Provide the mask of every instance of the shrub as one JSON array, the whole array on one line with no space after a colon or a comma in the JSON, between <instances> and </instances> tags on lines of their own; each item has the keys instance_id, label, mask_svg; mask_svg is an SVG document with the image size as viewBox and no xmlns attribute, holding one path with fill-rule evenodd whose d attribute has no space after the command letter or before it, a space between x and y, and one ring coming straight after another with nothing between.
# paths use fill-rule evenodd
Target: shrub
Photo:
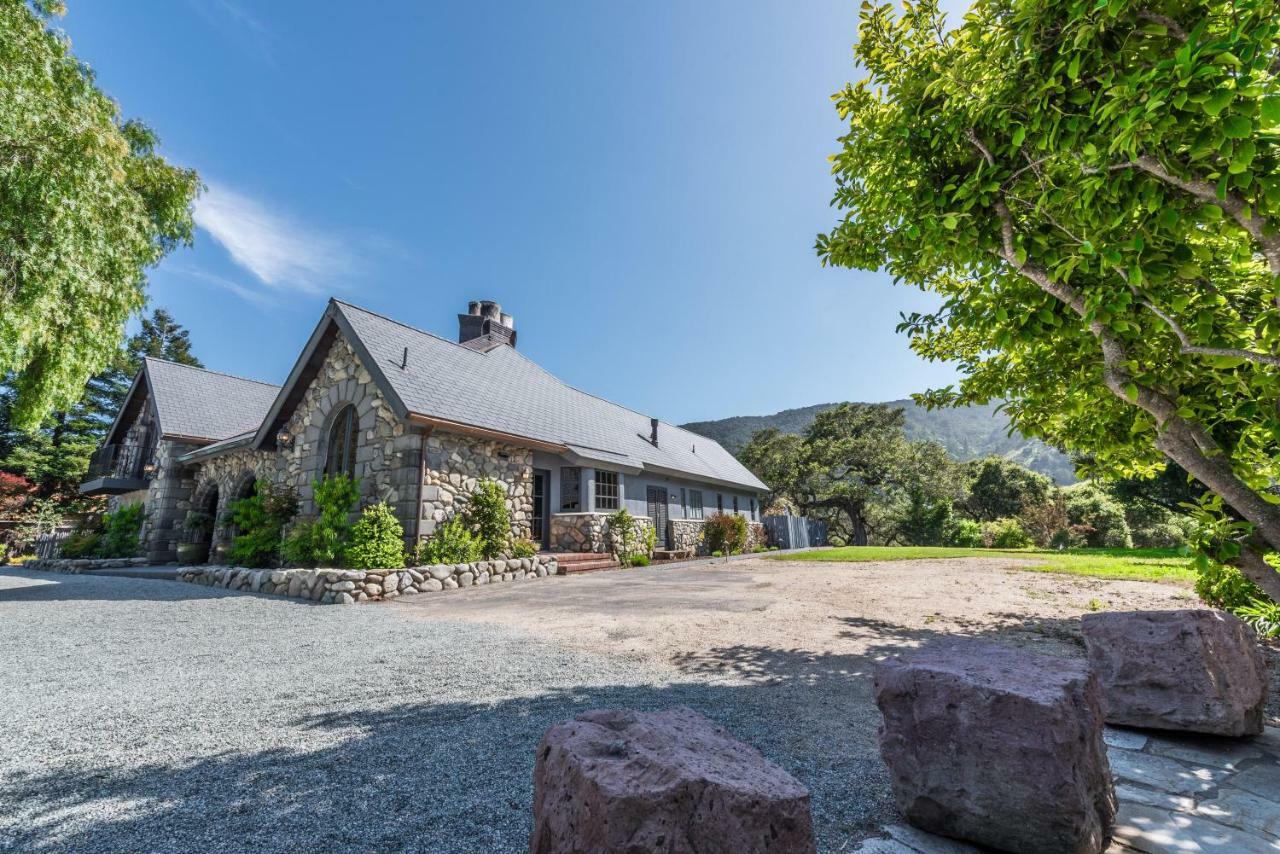
<instances>
[{"instance_id":1,"label":"shrub","mask_svg":"<svg viewBox=\"0 0 1280 854\"><path fill-rule=\"evenodd\" d=\"M233 563L250 567L268 567L278 563L283 528L297 513L298 500L295 492L287 487L277 486L264 481L257 481L255 495L231 502L229 509L232 523L238 530L228 554Z\"/></svg>"},{"instance_id":2,"label":"shrub","mask_svg":"<svg viewBox=\"0 0 1280 854\"><path fill-rule=\"evenodd\" d=\"M642 567L650 565L650 559L648 555L642 554L637 554L632 556L630 565L640 567Z\"/></svg>"},{"instance_id":3,"label":"shrub","mask_svg":"<svg viewBox=\"0 0 1280 854\"><path fill-rule=\"evenodd\" d=\"M1087 526L1094 530L1088 539L1088 546L1096 548L1131 548L1133 544L1131 533L1123 507L1093 484L1085 482L1063 490L1067 503L1067 510L1071 524Z\"/></svg>"},{"instance_id":4,"label":"shrub","mask_svg":"<svg viewBox=\"0 0 1280 854\"><path fill-rule=\"evenodd\" d=\"M1023 528L1038 547L1050 546L1058 532L1070 528L1071 521L1066 498L1061 490L1055 488L1044 500L1025 505L1017 517Z\"/></svg>"},{"instance_id":5,"label":"shrub","mask_svg":"<svg viewBox=\"0 0 1280 854\"><path fill-rule=\"evenodd\" d=\"M183 524L183 531L190 543L202 542L211 534L215 521L212 515L202 510L192 509L186 514Z\"/></svg>"},{"instance_id":6,"label":"shrub","mask_svg":"<svg viewBox=\"0 0 1280 854\"><path fill-rule=\"evenodd\" d=\"M478 539L482 556L486 559L493 559L507 552L511 534L510 514L507 505L507 493L502 484L492 480L481 481L470 498L465 515L466 522Z\"/></svg>"},{"instance_id":7,"label":"shrub","mask_svg":"<svg viewBox=\"0 0 1280 854\"><path fill-rule=\"evenodd\" d=\"M1055 549L1082 548L1088 545L1089 537L1096 532L1092 527L1085 525L1069 525L1053 533L1049 541L1048 546Z\"/></svg>"},{"instance_id":8,"label":"shrub","mask_svg":"<svg viewBox=\"0 0 1280 854\"><path fill-rule=\"evenodd\" d=\"M69 534L61 543L57 553L59 557L71 559L93 557L98 550L101 538L101 532L89 529L77 529Z\"/></svg>"},{"instance_id":9,"label":"shrub","mask_svg":"<svg viewBox=\"0 0 1280 854\"><path fill-rule=\"evenodd\" d=\"M481 545L460 517L455 516L439 526L433 536L415 548L412 563L416 565L427 565L469 563L477 561L481 558Z\"/></svg>"},{"instance_id":10,"label":"shrub","mask_svg":"<svg viewBox=\"0 0 1280 854\"><path fill-rule=\"evenodd\" d=\"M982 527L982 537L983 545L988 548L1009 549L1018 549L1032 546L1032 541L1017 518L1005 517L991 522L985 523Z\"/></svg>"},{"instance_id":11,"label":"shrub","mask_svg":"<svg viewBox=\"0 0 1280 854\"><path fill-rule=\"evenodd\" d=\"M339 566L342 562L351 532L350 514L359 496L359 482L342 473L313 481L313 493L317 514L314 519L300 521L282 543L281 554L287 562L305 566Z\"/></svg>"},{"instance_id":12,"label":"shrub","mask_svg":"<svg viewBox=\"0 0 1280 854\"><path fill-rule=\"evenodd\" d=\"M1280 605L1265 599L1254 599L1247 604L1233 609L1233 613L1252 626L1261 637L1272 638L1280 638Z\"/></svg>"},{"instance_id":13,"label":"shrub","mask_svg":"<svg viewBox=\"0 0 1280 854\"><path fill-rule=\"evenodd\" d=\"M723 557L724 552L717 550L711 552L711 556L716 558Z\"/></svg>"},{"instance_id":14,"label":"shrub","mask_svg":"<svg viewBox=\"0 0 1280 854\"><path fill-rule=\"evenodd\" d=\"M1244 607L1257 600L1266 601L1267 597L1261 590L1236 569L1199 555L1194 562L1197 573L1195 591L1204 602L1219 609L1231 611Z\"/></svg>"},{"instance_id":15,"label":"shrub","mask_svg":"<svg viewBox=\"0 0 1280 854\"><path fill-rule=\"evenodd\" d=\"M982 527L976 520L952 517L944 533L944 544L953 547L975 548L983 546Z\"/></svg>"},{"instance_id":16,"label":"shrub","mask_svg":"<svg viewBox=\"0 0 1280 854\"><path fill-rule=\"evenodd\" d=\"M727 514L718 512L707 518L703 531L704 540L711 551L732 554L740 553L746 548L748 537L748 526L745 517L737 514Z\"/></svg>"},{"instance_id":17,"label":"shrub","mask_svg":"<svg viewBox=\"0 0 1280 854\"><path fill-rule=\"evenodd\" d=\"M536 555L538 551L538 546L531 540L524 538L518 538L512 543L511 550L511 557L521 559L530 558Z\"/></svg>"},{"instance_id":18,"label":"shrub","mask_svg":"<svg viewBox=\"0 0 1280 854\"><path fill-rule=\"evenodd\" d=\"M404 566L404 539L403 527L388 504L383 501L364 509L350 533L350 541L346 549L346 562L348 566L357 569L399 568Z\"/></svg>"},{"instance_id":19,"label":"shrub","mask_svg":"<svg viewBox=\"0 0 1280 854\"><path fill-rule=\"evenodd\" d=\"M105 514L102 521L102 535L95 553L98 558L115 558L134 557L138 552L144 509L141 503L120 506L116 511Z\"/></svg>"}]
</instances>

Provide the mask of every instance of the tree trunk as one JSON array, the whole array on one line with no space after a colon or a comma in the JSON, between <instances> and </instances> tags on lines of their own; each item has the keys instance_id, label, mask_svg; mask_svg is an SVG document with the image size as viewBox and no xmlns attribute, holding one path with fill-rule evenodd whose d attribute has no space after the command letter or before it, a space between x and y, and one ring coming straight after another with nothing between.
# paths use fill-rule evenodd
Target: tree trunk
<instances>
[{"instance_id":1,"label":"tree trunk","mask_svg":"<svg viewBox=\"0 0 1280 854\"><path fill-rule=\"evenodd\" d=\"M866 522L861 512L850 510L848 512L851 520L853 545L858 546L866 546L868 543L868 536Z\"/></svg>"}]
</instances>

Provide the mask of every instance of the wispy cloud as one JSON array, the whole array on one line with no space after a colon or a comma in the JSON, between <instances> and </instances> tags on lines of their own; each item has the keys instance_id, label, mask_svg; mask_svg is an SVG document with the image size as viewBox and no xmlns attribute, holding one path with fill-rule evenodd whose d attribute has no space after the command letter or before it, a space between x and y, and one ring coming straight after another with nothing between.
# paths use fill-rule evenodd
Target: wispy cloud
<instances>
[{"instance_id":1,"label":"wispy cloud","mask_svg":"<svg viewBox=\"0 0 1280 854\"><path fill-rule=\"evenodd\" d=\"M303 225L284 215L271 210L256 200L216 183L206 181L207 189L196 202L195 223L226 249L233 260L269 289L279 292L292 291L315 294L331 289L335 279L351 272L356 255L343 241Z\"/></svg>"},{"instance_id":2,"label":"wispy cloud","mask_svg":"<svg viewBox=\"0 0 1280 854\"><path fill-rule=\"evenodd\" d=\"M274 65L270 31L258 18L234 0L188 0L189 5L209 24L256 53L268 63Z\"/></svg>"},{"instance_id":3,"label":"wispy cloud","mask_svg":"<svg viewBox=\"0 0 1280 854\"><path fill-rule=\"evenodd\" d=\"M210 284L227 291L245 300L261 307L276 306L279 302L274 296L259 289L252 288L234 280L191 267L167 265L166 270L172 273Z\"/></svg>"}]
</instances>

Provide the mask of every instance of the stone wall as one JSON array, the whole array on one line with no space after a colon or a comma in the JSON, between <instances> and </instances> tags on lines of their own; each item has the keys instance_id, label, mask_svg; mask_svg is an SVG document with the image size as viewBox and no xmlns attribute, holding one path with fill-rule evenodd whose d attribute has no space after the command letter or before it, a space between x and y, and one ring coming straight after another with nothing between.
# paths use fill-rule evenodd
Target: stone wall
<instances>
[{"instance_id":1,"label":"stone wall","mask_svg":"<svg viewBox=\"0 0 1280 854\"><path fill-rule=\"evenodd\" d=\"M294 569L254 569L220 566L191 567L179 571L179 580L224 589L302 598L325 604L353 604L357 602L389 600L404 595L451 590L500 582L528 580L558 574L558 564L553 556L538 555L532 558L486 561L464 564L416 567L397 570Z\"/></svg>"},{"instance_id":2,"label":"stone wall","mask_svg":"<svg viewBox=\"0 0 1280 854\"><path fill-rule=\"evenodd\" d=\"M530 538L533 510L533 451L508 444L450 433L434 432L426 439L426 462L423 481L421 536L432 535L437 526L465 508L468 499L482 479L492 479L507 487L507 504L511 517L512 537Z\"/></svg>"},{"instance_id":3,"label":"stone wall","mask_svg":"<svg viewBox=\"0 0 1280 854\"><path fill-rule=\"evenodd\" d=\"M674 550L690 550L697 554L706 554L708 551L703 541L703 530L706 520L692 519L671 519L669 523L669 537L670 547Z\"/></svg>"},{"instance_id":4,"label":"stone wall","mask_svg":"<svg viewBox=\"0 0 1280 854\"><path fill-rule=\"evenodd\" d=\"M154 563L174 562L177 557L177 547L183 538L182 525L191 506L191 499L195 484L195 469L178 464L176 458L195 449L194 445L162 439L157 445L155 458L156 472L149 484L146 501L146 510L140 539L143 554Z\"/></svg>"},{"instance_id":5,"label":"stone wall","mask_svg":"<svg viewBox=\"0 0 1280 854\"><path fill-rule=\"evenodd\" d=\"M608 512L555 514L550 517L550 540L552 549L559 551L576 552L613 553L613 547L609 535ZM644 545L647 532L653 528L653 520L646 516L632 516L638 528L639 544Z\"/></svg>"},{"instance_id":6,"label":"stone wall","mask_svg":"<svg viewBox=\"0 0 1280 854\"><path fill-rule=\"evenodd\" d=\"M292 448L276 452L277 482L295 488L301 499L300 514L314 514L312 482L323 474L330 424L347 403L356 406L360 434L356 454L355 475L360 481L362 504L384 501L391 505L408 535L413 532L418 498L417 481L420 464L421 434L414 433L398 418L346 339L338 334L285 426L296 439Z\"/></svg>"},{"instance_id":7,"label":"stone wall","mask_svg":"<svg viewBox=\"0 0 1280 854\"><path fill-rule=\"evenodd\" d=\"M87 570L141 566L147 565L149 559L143 556L133 558L114 558L108 559L54 558L28 561L22 564L20 568L28 570L48 571L66 574L80 574Z\"/></svg>"}]
</instances>

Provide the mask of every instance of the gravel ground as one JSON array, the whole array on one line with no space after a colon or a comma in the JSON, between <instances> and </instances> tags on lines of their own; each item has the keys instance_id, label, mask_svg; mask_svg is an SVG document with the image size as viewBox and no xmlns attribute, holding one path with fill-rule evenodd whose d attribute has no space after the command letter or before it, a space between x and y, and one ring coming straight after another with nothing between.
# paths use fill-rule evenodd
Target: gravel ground
<instances>
[{"instance_id":1,"label":"gravel ground","mask_svg":"<svg viewBox=\"0 0 1280 854\"><path fill-rule=\"evenodd\" d=\"M1089 607L1181 607L1188 601L1184 587L1015 572L996 561L953 560L849 565L748 561L716 568L630 570L401 599L392 604L339 608L219 591L174 582L0 571L0 689L10 748L0 754L0 847L29 850L333 850L526 851L534 748L546 726L598 705L657 708L686 703L720 722L810 786L821 850L848 850L894 815L876 748L870 674L875 660L940 634L982 634L1067 655L1078 654L1070 625Z\"/></svg>"}]
</instances>

